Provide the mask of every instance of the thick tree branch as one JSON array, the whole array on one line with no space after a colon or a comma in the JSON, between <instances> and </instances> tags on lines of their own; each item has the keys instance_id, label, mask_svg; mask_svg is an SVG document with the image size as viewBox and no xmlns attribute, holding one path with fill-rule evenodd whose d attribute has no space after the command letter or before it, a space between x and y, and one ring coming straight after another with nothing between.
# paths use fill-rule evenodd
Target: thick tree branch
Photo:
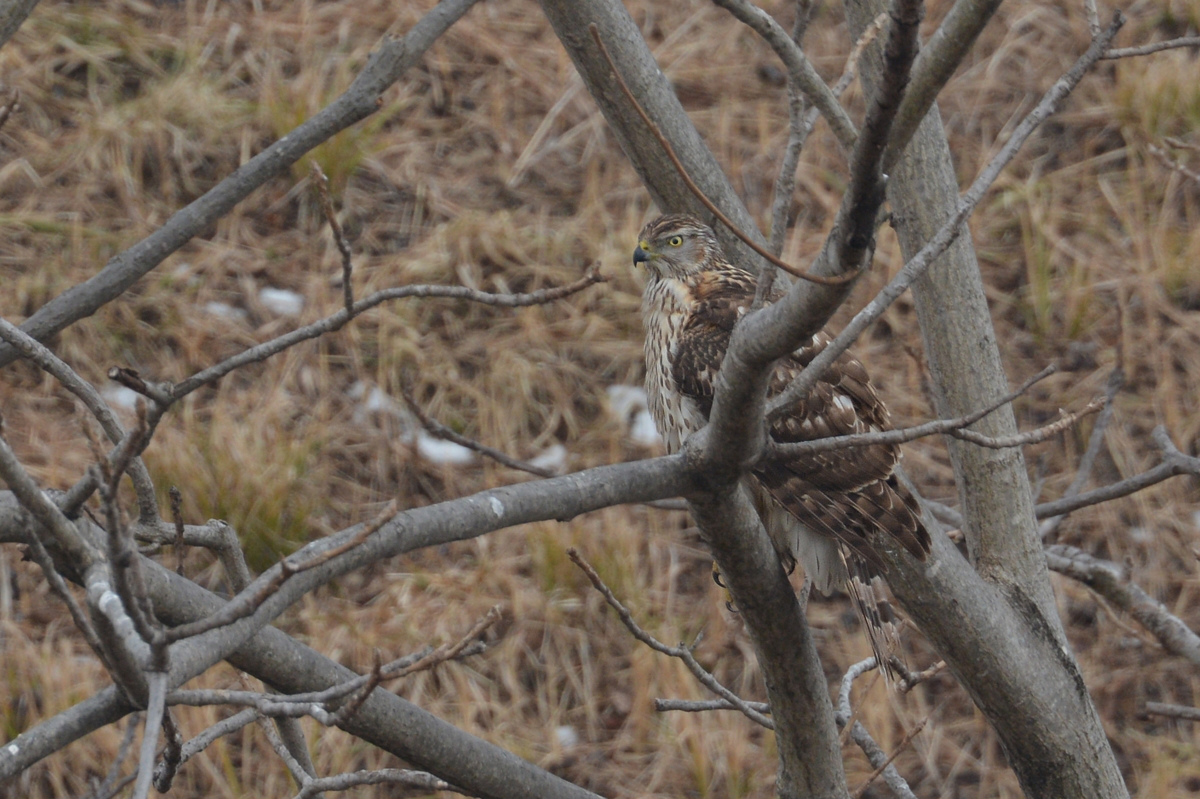
<instances>
[{"instance_id":1,"label":"thick tree branch","mask_svg":"<svg viewBox=\"0 0 1200 799\"><path fill-rule=\"evenodd\" d=\"M1000 5L1001 0L957 0L935 32L923 48L912 69L912 79L897 115L893 130L883 162L885 171L891 170L916 131L917 127L963 60L981 32Z\"/></svg>"},{"instance_id":2,"label":"thick tree branch","mask_svg":"<svg viewBox=\"0 0 1200 799\"><path fill-rule=\"evenodd\" d=\"M687 212L704 218L708 213L669 162L663 160L661 146L625 98L605 60L588 33L588 26L593 23L636 98L672 145L686 171L703 191L742 231L755 235L755 222L684 111L667 76L660 69L633 19L618 0L542 0L542 8L592 97L601 110L623 151L646 185L656 205L664 211ZM726 253L753 265L753 272L759 272L761 259L731 232L717 225L715 231Z\"/></svg>"}]
</instances>

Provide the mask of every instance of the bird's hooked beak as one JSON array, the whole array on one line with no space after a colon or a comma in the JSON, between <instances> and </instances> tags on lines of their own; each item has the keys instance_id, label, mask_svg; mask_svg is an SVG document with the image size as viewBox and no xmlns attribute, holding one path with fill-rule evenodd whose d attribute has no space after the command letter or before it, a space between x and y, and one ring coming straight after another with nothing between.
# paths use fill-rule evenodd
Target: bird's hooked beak
<instances>
[{"instance_id":1,"label":"bird's hooked beak","mask_svg":"<svg viewBox=\"0 0 1200 799\"><path fill-rule=\"evenodd\" d=\"M639 246L635 250L633 254L633 263L636 267L639 263L644 263L650 260L652 256L649 251L649 243L643 240L639 242Z\"/></svg>"}]
</instances>

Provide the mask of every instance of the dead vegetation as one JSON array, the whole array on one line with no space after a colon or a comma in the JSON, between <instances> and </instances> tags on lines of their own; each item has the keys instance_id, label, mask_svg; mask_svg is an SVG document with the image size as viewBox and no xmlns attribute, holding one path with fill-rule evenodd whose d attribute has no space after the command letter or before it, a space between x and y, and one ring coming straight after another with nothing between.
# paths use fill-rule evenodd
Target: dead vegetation
<instances>
[{"instance_id":1,"label":"dead vegetation","mask_svg":"<svg viewBox=\"0 0 1200 799\"><path fill-rule=\"evenodd\" d=\"M146 460L161 491L178 484L189 523L224 517L239 531L258 569L302 541L372 516L393 497L406 508L522 478L489 462L442 466L419 456L399 407L405 380L428 413L454 429L525 459L563 444L569 469L643 456L605 400L608 385L641 383L640 290L628 256L651 204L534 4L489 0L471 11L389 95L381 113L318 149L354 250L356 292L421 281L518 292L571 282L598 260L609 281L549 306L509 310L446 300L402 300L372 312L343 331L238 372L186 399L163 423ZM423 708L602 794L614 796L773 796L773 737L736 714L654 714L654 697L707 698L683 666L636 644L565 555L581 550L649 631L668 643L704 635L696 656L744 698L764 694L746 637L708 577L708 558L683 513L622 506L563 523L535 524L375 566L305 600L280 623L330 657L365 672L376 648L391 656L455 639L493 604L505 611L490 652L388 685ZM387 27L404 30L425 10L388 3L46 3L0 53L0 81L21 91L23 108L0 133L0 314L14 323L89 274L341 91ZM1180 51L1107 64L1090 76L993 191L972 225L1013 384L1056 361L1064 368L1017 404L1021 423L1032 428L1100 393L1117 362L1128 376L1094 481L1121 479L1155 462L1149 431L1160 422L1189 454L1200 440L1200 185L1151 154L1152 144L1199 169L1198 141L1200 93L1194 52ZM53 348L97 386L112 364L171 380L341 306L340 258L308 188L305 162L294 174L271 182L114 303L60 335ZM752 210L764 220L787 122L780 72L763 44L708 2L632 3L631 8L687 109ZM1194 724L1138 717L1145 701L1200 703L1195 666L1164 655L1152 638L1083 587L1055 577L1066 625L1135 797L1200 795L1200 733ZM940 102L961 177L970 180L1019 116L1088 43L1082 4L1008 4ZM988 797L1020 795L991 732L947 673L901 697L860 682L857 715L888 752L926 715L931 722L896 762L920 796ZM0 705L7 738L89 695L106 681L33 566L0 549L0 623L5 671ZM1180 479L1068 518L1056 538L1118 563L1194 629L1200 627L1196 486ZM43 486L67 488L90 460L79 417L65 391L20 362L5 369L0 402L8 437ZM255 727L189 762L176 781L174 796L286 795L292 784ZM930 419L912 302L902 298L858 347L902 424ZM819 123L801 161L787 261L809 262L840 199L843 166L827 127ZM11 796L77 796L108 771L124 730L110 727L40 764L7 790ZM809 607L831 682L869 652L846 601L833 599ZM1200 4L1164 0L1134 6L1121 45L1179 35L1200 24ZM1048 499L1066 490L1092 421L1026 453ZM320 773L398 765L340 732L313 728L311 748ZM905 445L907 469L929 497L954 502L948 457L938 440ZM848 48L834 8L822 7L805 45L823 75L836 77ZM855 308L902 265L897 243L885 230L875 265L848 305ZM305 298L298 316L281 315L260 297L263 288L289 289ZM184 708L178 714L189 737L218 719L217 710ZM846 764L852 788L873 771L851 742ZM912 631L910 665L924 668L936 659ZM191 554L188 574L220 573L206 554ZM931 3L926 25L936 25L947 3ZM861 113L857 84L843 100ZM789 19L786 2L766 8Z\"/></svg>"}]
</instances>

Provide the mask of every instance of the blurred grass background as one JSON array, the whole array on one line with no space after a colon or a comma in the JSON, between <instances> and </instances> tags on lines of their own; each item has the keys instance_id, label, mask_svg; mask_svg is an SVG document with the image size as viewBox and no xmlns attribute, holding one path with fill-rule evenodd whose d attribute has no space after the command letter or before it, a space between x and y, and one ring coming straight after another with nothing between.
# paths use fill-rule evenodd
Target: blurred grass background
<instances>
[{"instance_id":1,"label":"blurred grass background","mask_svg":"<svg viewBox=\"0 0 1200 799\"><path fill-rule=\"evenodd\" d=\"M178 484L190 524L219 516L239 530L256 569L310 539L370 517L392 498L411 508L523 478L494 464L438 465L417 455L394 408L405 379L429 414L468 435L526 459L563 444L571 470L648 455L605 399L608 386L641 383L640 287L629 254L652 206L534 2L484 0L386 95L380 113L310 154L327 172L355 253L356 293L420 281L516 292L567 283L598 260L610 281L552 305L508 311L444 300L394 302L328 337L236 373L186 399L163 423L146 459L162 493ZM669 644L704 634L696 655L728 685L752 700L764 693L746 634L708 577L708 557L686 515L631 506L517 529L375 565L305 599L279 625L340 662L366 671L377 648L390 657L460 636L491 605L502 604L505 618L490 652L389 686L432 713L608 796L771 797L776 762L771 735L736 715L654 714L653 697L704 698L685 668L636 644L564 555L577 546L651 631ZM22 108L0 133L0 314L15 323L90 274L346 88L381 34L408 29L433 3L44 2L0 54L0 82L21 92ZM1119 358L1129 377L1094 480L1116 481L1156 462L1148 430L1163 423L1183 450L1195 453L1200 429L1200 187L1150 154L1152 144L1200 170L1200 141L1200 85L1196 53L1175 51L1100 65L995 187L971 223L1013 385L1055 361L1064 368L1017 403L1021 424L1032 427L1099 394ZM339 258L307 185L307 158L157 268L122 298L56 337L54 349L97 386L113 364L172 381L341 306ZM631 0L628 4L688 111L752 211L764 221L787 124L781 71L765 46L724 12L700 0ZM1200 702L1197 672L1084 588L1054 576L1061 609L1131 790L1138 798L1200 795L1200 739L1194 725L1137 717L1144 701ZM1012 0L998 14L939 103L962 181L971 180L1012 127L1088 43L1082 4ZM952 677L943 675L903 697L865 680L854 694L859 718L889 752L921 718L930 723L896 762L921 797L1019 797L997 742ZM37 572L12 549L0 552L0 722L9 738L108 683ZM1200 629L1196 487L1180 478L1121 501L1074 514L1057 538L1130 567L1136 581ZM70 395L21 362L3 370L0 399L7 437L42 484L65 489L90 462ZM857 346L900 424L930 419L918 328L909 298L902 298ZM247 728L184 766L175 797L290 796L290 779L257 730ZM846 168L822 122L801 159L786 258L803 264L817 251L840 197ZM123 731L108 727L45 761L2 790L12 797L79 796L107 772ZM830 680L870 652L846 600L817 599L809 606ZM1121 45L1195 33L1200 1L1132 2ZM1092 421L1026 452L1043 500L1066 489ZM322 773L398 765L395 759L337 731L311 727L311 750ZM821 4L804 45L821 72L835 80L849 49L838 5ZM906 445L906 466L928 497L954 502L949 460L939 440ZM895 238L885 229L875 264L839 318L861 306L902 264ZM259 298L263 288L287 289L305 298L298 316L283 315ZM188 574L215 587L220 571L205 552L188 553ZM215 709L178 711L189 738L221 717ZM844 748L852 789L872 771L853 743ZM937 658L913 631L909 665L924 667ZM216 668L201 684L240 686L231 669ZM925 27L931 31L950 4L931 1ZM763 5L790 26L790 3ZM844 100L858 114L864 102L856 83ZM387 796L383 786L352 795Z\"/></svg>"}]
</instances>

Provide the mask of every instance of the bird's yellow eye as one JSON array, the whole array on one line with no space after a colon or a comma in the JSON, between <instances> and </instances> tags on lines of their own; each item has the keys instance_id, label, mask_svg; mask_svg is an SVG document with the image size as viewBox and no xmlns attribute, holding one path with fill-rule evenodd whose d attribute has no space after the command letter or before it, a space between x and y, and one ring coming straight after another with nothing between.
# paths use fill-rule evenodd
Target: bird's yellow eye
<instances>
[{"instance_id":1,"label":"bird's yellow eye","mask_svg":"<svg viewBox=\"0 0 1200 799\"><path fill-rule=\"evenodd\" d=\"M682 245L683 241L681 236L676 235L669 238L668 240L668 244L673 247L678 247Z\"/></svg>"}]
</instances>

